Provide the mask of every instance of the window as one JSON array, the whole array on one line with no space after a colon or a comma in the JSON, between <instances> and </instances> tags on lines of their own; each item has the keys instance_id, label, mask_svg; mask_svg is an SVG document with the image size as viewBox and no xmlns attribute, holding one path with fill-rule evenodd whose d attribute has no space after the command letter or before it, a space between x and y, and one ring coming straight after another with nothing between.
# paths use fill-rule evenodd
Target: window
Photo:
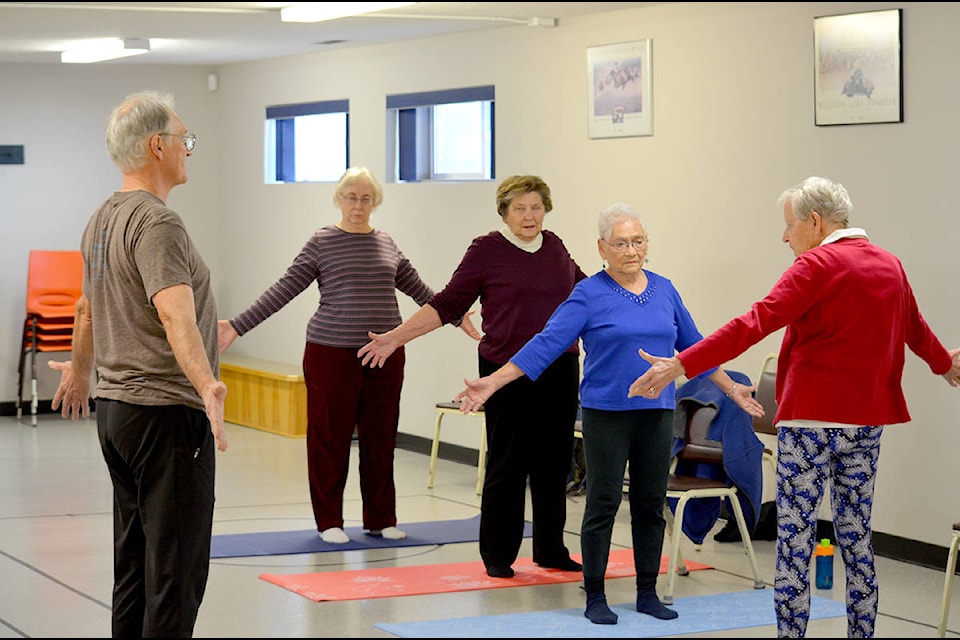
<instances>
[{"instance_id":1,"label":"window","mask_svg":"<svg viewBox=\"0 0 960 640\"><path fill-rule=\"evenodd\" d=\"M495 179L494 134L494 86L482 86L448 90L387 96L387 182L398 182L480 180L491 180Z\"/></svg>"},{"instance_id":2,"label":"window","mask_svg":"<svg viewBox=\"0 0 960 640\"><path fill-rule=\"evenodd\" d=\"M337 182L349 165L349 153L348 100L331 101L271 106L266 108L265 137L265 183L270 184L296 182Z\"/></svg>"}]
</instances>

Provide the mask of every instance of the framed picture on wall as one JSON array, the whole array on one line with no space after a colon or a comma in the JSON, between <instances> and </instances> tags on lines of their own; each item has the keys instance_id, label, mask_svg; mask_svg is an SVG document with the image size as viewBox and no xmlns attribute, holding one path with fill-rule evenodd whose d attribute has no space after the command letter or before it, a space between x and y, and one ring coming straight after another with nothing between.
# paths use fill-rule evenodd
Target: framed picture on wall
<instances>
[{"instance_id":1,"label":"framed picture on wall","mask_svg":"<svg viewBox=\"0 0 960 640\"><path fill-rule=\"evenodd\" d=\"M819 17L814 18L815 87L815 126L903 122L902 41L902 8L870 12Z\"/></svg>"},{"instance_id":2,"label":"framed picture on wall","mask_svg":"<svg viewBox=\"0 0 960 640\"><path fill-rule=\"evenodd\" d=\"M653 135L652 116L653 101L652 97L651 58L652 42L647 39L638 41L591 47L587 48L587 63L588 129L590 138L609 138Z\"/></svg>"}]
</instances>

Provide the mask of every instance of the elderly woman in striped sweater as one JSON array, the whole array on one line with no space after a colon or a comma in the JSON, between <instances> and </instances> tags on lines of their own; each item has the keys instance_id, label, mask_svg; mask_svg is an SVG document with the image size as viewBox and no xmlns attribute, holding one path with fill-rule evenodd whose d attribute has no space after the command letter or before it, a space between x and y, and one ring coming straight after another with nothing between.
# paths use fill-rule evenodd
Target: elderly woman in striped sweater
<instances>
[{"instance_id":1,"label":"elderly woman in striped sweater","mask_svg":"<svg viewBox=\"0 0 960 640\"><path fill-rule=\"evenodd\" d=\"M309 486L314 515L320 537L327 543L344 544L351 540L344 531L343 500L354 430L359 440L363 527L369 534L391 539L403 539L407 533L397 528L394 458L405 357L402 351L383 368L363 367L356 351L367 342L369 330L387 331L402 323L395 290L401 291L421 306L433 297L434 291L423 281L389 234L370 225L371 213L383 202L382 186L366 167L348 168L335 187L333 199L342 214L339 223L315 230L283 275L240 315L219 322L219 345L221 353L236 339L255 328L316 282L321 298L307 325L303 367L307 390L308 418L306 442ZM468 319L460 325L467 334L479 341L479 334Z\"/></svg>"}]
</instances>

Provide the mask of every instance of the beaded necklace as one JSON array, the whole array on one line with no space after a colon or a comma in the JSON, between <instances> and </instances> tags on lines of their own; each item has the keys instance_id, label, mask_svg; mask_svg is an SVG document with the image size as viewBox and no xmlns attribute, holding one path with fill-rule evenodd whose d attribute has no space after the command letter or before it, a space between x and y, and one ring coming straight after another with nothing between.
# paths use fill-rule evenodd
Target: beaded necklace
<instances>
[{"instance_id":1,"label":"beaded necklace","mask_svg":"<svg viewBox=\"0 0 960 640\"><path fill-rule=\"evenodd\" d=\"M614 291L623 297L639 305L643 305L650 301L655 295L657 290L655 281L647 274L647 286L642 293L636 294L624 288L608 273L604 271L607 283Z\"/></svg>"}]
</instances>

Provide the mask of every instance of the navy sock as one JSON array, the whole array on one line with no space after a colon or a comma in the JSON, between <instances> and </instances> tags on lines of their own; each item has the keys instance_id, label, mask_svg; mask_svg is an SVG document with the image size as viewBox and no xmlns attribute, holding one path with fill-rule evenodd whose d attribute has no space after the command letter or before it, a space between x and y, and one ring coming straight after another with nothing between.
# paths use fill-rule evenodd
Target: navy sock
<instances>
[{"instance_id":1,"label":"navy sock","mask_svg":"<svg viewBox=\"0 0 960 640\"><path fill-rule=\"evenodd\" d=\"M587 596L587 604L584 616L595 624L617 624L618 616L608 607L604 593L589 593Z\"/></svg>"},{"instance_id":2,"label":"navy sock","mask_svg":"<svg viewBox=\"0 0 960 640\"><path fill-rule=\"evenodd\" d=\"M657 595L655 590L638 592L636 606L638 612L650 615L659 619L668 620L677 618L679 613L664 606Z\"/></svg>"}]
</instances>

